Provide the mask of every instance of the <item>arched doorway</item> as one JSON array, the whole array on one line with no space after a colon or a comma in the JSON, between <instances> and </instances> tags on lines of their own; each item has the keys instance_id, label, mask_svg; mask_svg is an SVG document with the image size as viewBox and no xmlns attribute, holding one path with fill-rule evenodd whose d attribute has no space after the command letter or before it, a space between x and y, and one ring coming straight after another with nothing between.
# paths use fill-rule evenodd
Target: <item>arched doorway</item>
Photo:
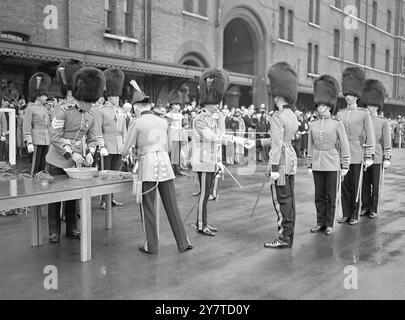
<instances>
[{"instance_id":1,"label":"arched doorway","mask_svg":"<svg viewBox=\"0 0 405 320\"><path fill-rule=\"evenodd\" d=\"M224 20L223 39L223 68L232 72L253 76L254 79L252 87L239 86L240 98L236 106L255 104L257 106L263 103L268 104L268 100L266 83L267 75L266 77L267 68L266 49L265 45L266 41L265 29L257 15L252 11L244 6L231 9ZM228 100L235 104L235 95L232 95L233 98ZM234 87L232 91L236 91Z\"/></svg>"}]
</instances>

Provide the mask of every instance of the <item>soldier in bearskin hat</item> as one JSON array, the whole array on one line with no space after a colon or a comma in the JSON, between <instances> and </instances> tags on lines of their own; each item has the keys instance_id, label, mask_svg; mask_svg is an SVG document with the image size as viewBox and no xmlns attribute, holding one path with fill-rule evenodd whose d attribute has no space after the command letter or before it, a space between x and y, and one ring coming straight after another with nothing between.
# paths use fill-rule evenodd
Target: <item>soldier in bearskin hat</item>
<instances>
[{"instance_id":1,"label":"soldier in bearskin hat","mask_svg":"<svg viewBox=\"0 0 405 320\"><path fill-rule=\"evenodd\" d=\"M278 238L272 242L264 244L265 248L292 248L294 237L296 212L294 191L295 177L297 169L297 156L292 145L292 141L298 129L299 125L297 118L292 109L297 101L298 93L297 74L287 62L279 62L272 66L269 70L268 74L272 96L274 100L276 111L272 116L270 126L271 128L270 133L271 139L261 139L257 141L257 147L264 147L271 144L272 149L270 153L269 168L268 174L271 178L271 190L274 207L278 216Z\"/></svg>"},{"instance_id":2,"label":"soldier in bearskin hat","mask_svg":"<svg viewBox=\"0 0 405 320\"><path fill-rule=\"evenodd\" d=\"M168 102L172 110L166 114L171 120L171 128L170 139L172 144L171 147L171 153L170 155L172 164L176 175L186 175L186 173L181 170L181 156L180 158L181 150L181 146L183 142L183 129L182 124L183 116L181 112L181 108L184 100L182 92L179 90L174 90L169 93Z\"/></svg>"},{"instance_id":3,"label":"soldier in bearskin hat","mask_svg":"<svg viewBox=\"0 0 405 320\"><path fill-rule=\"evenodd\" d=\"M345 69L342 75L342 90L347 102L347 107L337 113L337 118L344 123L350 146L350 166L349 171L342 184L342 201L343 217L337 222L342 223L348 223L355 226L359 221L362 181L364 169L370 167L373 163L373 156L375 148L375 135L371 118L369 113L366 109L358 108L358 100L362 97L364 90L366 81L364 72L359 67L350 67Z\"/></svg>"},{"instance_id":4,"label":"soldier in bearskin hat","mask_svg":"<svg viewBox=\"0 0 405 320\"><path fill-rule=\"evenodd\" d=\"M117 68L111 68L104 71L104 74L106 78L106 88L105 95L107 100L103 106L97 110L96 115L97 133L98 143L100 150L100 155L102 163L102 170L110 170L117 171L121 167L122 159L120 152L123 146L123 141L125 140L127 132L126 121L126 116L124 111L119 105L119 100L122 94L125 77L125 75L123 71ZM123 204L117 201L112 198L112 206L122 206ZM104 210L106 209L105 196L103 196L101 206Z\"/></svg>"},{"instance_id":5,"label":"soldier in bearskin hat","mask_svg":"<svg viewBox=\"0 0 405 320\"><path fill-rule=\"evenodd\" d=\"M50 110L46 107L46 103L48 96L48 91L51 84L51 79L48 74L41 72L33 75L29 81L29 94L30 102L26 108L23 123L23 131L27 145L28 153L33 153L31 172L32 175L44 170L46 166L46 156L48 152L50 143Z\"/></svg>"},{"instance_id":6,"label":"soldier in bearskin hat","mask_svg":"<svg viewBox=\"0 0 405 320\"><path fill-rule=\"evenodd\" d=\"M224 170L222 162L222 155L221 144L224 142L231 142L247 146L247 140L243 138L225 134L225 119L223 115L219 110L219 107L229 86L229 77L226 71L217 69L209 69L204 72L200 79L200 105L203 109L197 116L194 121L192 154L191 163L193 170L198 176L200 187L200 196L198 204L196 229L200 233L206 236L214 236L218 229L207 224L208 217L207 206L212 186L215 180L217 173Z\"/></svg>"},{"instance_id":7,"label":"soldier in bearskin hat","mask_svg":"<svg viewBox=\"0 0 405 320\"><path fill-rule=\"evenodd\" d=\"M133 119L130 124L122 152L124 157L133 150L137 157L137 163L134 170L138 175L138 178L142 184L141 192L141 211L144 228L146 235L146 240L143 246L138 249L143 253L148 254L158 254L158 233L156 199L158 190L180 252L185 252L193 249L187 236L177 203L176 193L174 181L175 177L172 168L169 156L170 147L169 138L170 125L168 120L163 115L159 115L151 111L150 98L143 93L134 79L131 83L135 90L133 101L135 112L137 118Z\"/></svg>"},{"instance_id":8,"label":"soldier in bearskin hat","mask_svg":"<svg viewBox=\"0 0 405 320\"><path fill-rule=\"evenodd\" d=\"M71 94L66 103L56 107L54 111L51 128L51 146L46 158L49 165L49 173L52 175L67 175L63 169L78 166L86 165L91 166L94 161L93 157L96 149L97 142L95 117L91 109L93 105L103 94L106 83L104 73L95 68L89 67L83 67L73 74L71 78L65 78L66 84L70 84L71 88L68 96ZM60 241L61 231L60 209L61 203L53 203L48 206L49 240L52 244ZM77 229L77 211L76 200L65 202L66 233L66 237L74 239L80 239L80 233ZM87 150L85 155L83 152L83 137L87 137Z\"/></svg>"},{"instance_id":9,"label":"soldier in bearskin hat","mask_svg":"<svg viewBox=\"0 0 405 320\"><path fill-rule=\"evenodd\" d=\"M386 93L385 86L379 80L368 79L365 84L365 89L360 102L370 113L373 123L376 143L375 150L374 164L367 168L364 175L362 190L362 208L360 216L368 215L372 219L376 218L378 214L379 195L380 187L380 178L384 178L383 170L388 169L391 163L391 135L390 126L388 120L382 116L379 116L379 112L383 110Z\"/></svg>"},{"instance_id":10,"label":"soldier in bearskin hat","mask_svg":"<svg viewBox=\"0 0 405 320\"><path fill-rule=\"evenodd\" d=\"M309 132L308 151L307 164L309 171L313 176L315 187L315 204L317 212L317 226L311 229L311 233L324 232L329 236L333 231L337 198L338 183L340 183L340 178L345 176L349 172L350 158L350 150L349 143L343 122L333 118L339 92L339 85L337 80L329 75L322 75L314 81L314 101L319 115L318 119L310 123Z\"/></svg>"}]
</instances>

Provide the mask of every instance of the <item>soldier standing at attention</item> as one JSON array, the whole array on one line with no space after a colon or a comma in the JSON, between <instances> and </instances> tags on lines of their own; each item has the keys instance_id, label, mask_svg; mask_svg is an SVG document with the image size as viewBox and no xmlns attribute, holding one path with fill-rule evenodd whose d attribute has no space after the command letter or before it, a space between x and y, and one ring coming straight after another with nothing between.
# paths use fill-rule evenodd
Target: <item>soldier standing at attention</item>
<instances>
[{"instance_id":1,"label":"soldier standing at attention","mask_svg":"<svg viewBox=\"0 0 405 320\"><path fill-rule=\"evenodd\" d=\"M226 71L217 69L209 69L203 73L200 79L200 105L203 109L197 116L194 122L193 136L192 141L193 142L191 163L193 170L198 176L200 188L200 195L197 212L197 221L196 226L197 232L207 236L214 236L218 229L207 224L208 217L207 206L213 183L217 174L225 169L222 163L222 149L221 147L223 142L230 142L242 145L247 145L247 140L243 138L225 134L225 119L223 115L219 110L219 104L221 103L229 85L229 77Z\"/></svg>"},{"instance_id":2,"label":"soldier standing at attention","mask_svg":"<svg viewBox=\"0 0 405 320\"><path fill-rule=\"evenodd\" d=\"M371 118L369 112L365 109L358 108L358 100L362 97L365 86L365 74L359 67L350 67L344 70L342 77L342 84L343 94L346 98L348 107L338 112L337 118L344 123L350 146L350 169L342 184L342 201L343 217L337 222L342 223L348 223L355 226L359 221L362 181L362 171L373 164L373 156L375 148L375 135Z\"/></svg>"},{"instance_id":3,"label":"soldier standing at attention","mask_svg":"<svg viewBox=\"0 0 405 320\"><path fill-rule=\"evenodd\" d=\"M68 98L67 102L55 108L51 128L51 146L46 158L49 165L49 173L52 175L67 175L63 169L78 166L86 165L91 166L94 161L93 157L95 152L97 143L95 119L91 109L93 105L99 98L103 94L106 82L103 72L95 68L89 67L85 67L80 69L74 74L72 79L68 78L68 74L65 71L66 84L71 85L71 90L68 91ZM61 203L53 203L48 206L49 240L52 243L59 243L61 234L61 226L60 211ZM77 229L77 212L76 200L65 202L66 234L66 238L80 239L80 233ZM83 153L83 137L86 136L88 149L85 156Z\"/></svg>"},{"instance_id":4,"label":"soldier standing at attention","mask_svg":"<svg viewBox=\"0 0 405 320\"><path fill-rule=\"evenodd\" d=\"M384 86L380 81L370 79L366 81L364 93L360 101L367 109L370 113L373 122L376 142L374 164L366 169L368 170L364 174L362 194L362 208L360 216L368 215L372 220L378 216L378 211L380 184L381 171L387 169L388 169L391 163L391 135L390 126L388 120L382 116L379 116L378 113L383 110L384 102L386 94L386 90Z\"/></svg>"},{"instance_id":5,"label":"soldier standing at attention","mask_svg":"<svg viewBox=\"0 0 405 320\"><path fill-rule=\"evenodd\" d=\"M28 104L23 121L23 130L27 144L28 153L33 153L31 173L32 176L41 171L45 170L46 166L46 156L48 152L50 143L50 112L45 105L48 97L48 90L51 84L51 78L46 74L41 72L33 75L29 81L29 93L31 103Z\"/></svg>"},{"instance_id":6,"label":"soldier standing at attention","mask_svg":"<svg viewBox=\"0 0 405 320\"><path fill-rule=\"evenodd\" d=\"M309 132L307 164L309 171L313 176L315 187L315 204L317 212L317 226L311 229L311 233L324 232L328 236L333 232L338 186L340 182L339 175L343 177L348 173L350 162L350 149L348 140L343 122L332 117L336 105L339 92L339 85L337 80L331 76L327 75L322 75L314 81L314 101L319 115L318 119L310 123Z\"/></svg>"},{"instance_id":7,"label":"soldier standing at attention","mask_svg":"<svg viewBox=\"0 0 405 320\"><path fill-rule=\"evenodd\" d=\"M157 189L159 192L180 253L193 249L188 239L177 204L176 192L174 182L175 177L169 156L170 146L170 127L168 120L152 112L149 97L144 95L134 80L131 84L134 86L135 90L133 102L135 113L138 117L131 121L127 137L122 152L125 157L128 154L130 149L134 148L138 158L138 163L135 167L139 169L139 178L142 182L142 196L141 213L143 217L144 227L146 234L146 240L143 246L138 249L143 253L148 254L158 254L158 237L156 204Z\"/></svg>"},{"instance_id":8,"label":"soldier standing at attention","mask_svg":"<svg viewBox=\"0 0 405 320\"><path fill-rule=\"evenodd\" d=\"M299 124L297 118L292 109L297 100L298 93L297 74L287 62L279 62L271 67L268 74L270 80L272 96L274 100L276 112L272 115L270 126L270 139L266 139L258 140L258 147L265 147L271 145L269 168L272 169L268 173L271 177L271 191L273 199L273 204L278 216L278 238L272 242L263 244L265 248L276 249L290 248L293 247L296 213L294 187L295 183L295 175L297 171L297 156L292 144L294 136L298 129Z\"/></svg>"},{"instance_id":9,"label":"soldier standing at attention","mask_svg":"<svg viewBox=\"0 0 405 320\"><path fill-rule=\"evenodd\" d=\"M104 74L106 78L106 88L105 95L107 100L101 108L94 110L96 116L97 132L97 136L101 160L103 164L103 170L110 170L117 171L121 168L122 158L120 152L127 134L126 117L125 113L119 105L119 100L121 96L125 78L125 75L123 71L117 68L111 68L104 71ZM103 195L101 205L102 209L106 210L106 197ZM112 206L123 206L123 204L117 201L112 198Z\"/></svg>"}]
</instances>

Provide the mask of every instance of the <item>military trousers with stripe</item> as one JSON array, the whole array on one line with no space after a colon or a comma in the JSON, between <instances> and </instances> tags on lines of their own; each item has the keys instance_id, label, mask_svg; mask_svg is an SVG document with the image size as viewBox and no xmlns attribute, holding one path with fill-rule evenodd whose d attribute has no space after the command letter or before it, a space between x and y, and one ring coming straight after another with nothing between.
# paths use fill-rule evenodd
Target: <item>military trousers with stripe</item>
<instances>
[{"instance_id":1,"label":"military trousers with stripe","mask_svg":"<svg viewBox=\"0 0 405 320\"><path fill-rule=\"evenodd\" d=\"M46 169L47 162L46 161L46 156L49 150L49 146L43 145L35 145L34 148L34 152L32 158L31 175L33 175Z\"/></svg>"},{"instance_id":2,"label":"military trousers with stripe","mask_svg":"<svg viewBox=\"0 0 405 320\"><path fill-rule=\"evenodd\" d=\"M295 175L291 175L285 177L285 185L280 186L277 180L275 184L271 184L271 191L273 202L274 207L277 214L277 222L279 239L288 242L291 246L294 240L295 226L296 215L295 196L294 189L295 179Z\"/></svg>"},{"instance_id":3,"label":"military trousers with stripe","mask_svg":"<svg viewBox=\"0 0 405 320\"><path fill-rule=\"evenodd\" d=\"M179 250L184 251L190 244L189 240L187 236L177 202L175 186L173 180L168 180L170 181L158 182L158 186L156 182L142 182L142 190L143 194L142 199L141 211L143 218L144 228L146 235L146 240L143 248L148 252L154 254L158 253L159 230L157 224L157 216L156 203L157 189L159 192L162 200L163 206L165 210L174 236Z\"/></svg>"},{"instance_id":4,"label":"military trousers with stripe","mask_svg":"<svg viewBox=\"0 0 405 320\"><path fill-rule=\"evenodd\" d=\"M333 171L324 172L318 171L313 171L313 176L315 187L315 203L317 214L317 226L325 228L333 228L334 226L335 215L338 185L338 176L339 172Z\"/></svg>"},{"instance_id":5,"label":"military trousers with stripe","mask_svg":"<svg viewBox=\"0 0 405 320\"><path fill-rule=\"evenodd\" d=\"M343 216L347 218L357 220L359 219L360 209L361 194L360 193L358 201L356 201L359 192L361 192L361 185L359 189L359 186L361 174L361 164L351 164L348 174L345 177L342 183L342 202Z\"/></svg>"},{"instance_id":6,"label":"military trousers with stripe","mask_svg":"<svg viewBox=\"0 0 405 320\"><path fill-rule=\"evenodd\" d=\"M201 231L208 226L208 202L215 179L216 173L214 172L197 172L200 188L200 196L198 204L197 215L197 220L196 227L197 225L197 230Z\"/></svg>"},{"instance_id":7,"label":"military trousers with stripe","mask_svg":"<svg viewBox=\"0 0 405 320\"><path fill-rule=\"evenodd\" d=\"M368 168L364 173L363 183L362 188L362 209L368 213L378 213L378 209L380 186L381 171L382 165L380 164L374 164Z\"/></svg>"}]
</instances>

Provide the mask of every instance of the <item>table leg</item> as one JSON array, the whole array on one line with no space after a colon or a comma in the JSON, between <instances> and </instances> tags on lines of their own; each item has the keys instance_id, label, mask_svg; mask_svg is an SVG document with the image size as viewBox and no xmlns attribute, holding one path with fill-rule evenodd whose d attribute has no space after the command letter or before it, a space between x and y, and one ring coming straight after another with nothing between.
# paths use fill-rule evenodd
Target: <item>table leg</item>
<instances>
[{"instance_id":1,"label":"table leg","mask_svg":"<svg viewBox=\"0 0 405 320\"><path fill-rule=\"evenodd\" d=\"M111 230L112 228L112 196L113 195L110 194L106 195L106 216L105 214L106 222L106 230Z\"/></svg>"},{"instance_id":2,"label":"table leg","mask_svg":"<svg viewBox=\"0 0 405 320\"><path fill-rule=\"evenodd\" d=\"M86 189L82 189L82 197L80 200L80 207L81 217L80 221L81 227L81 239L80 243L81 249L81 262L87 262L91 260L91 195L90 190Z\"/></svg>"},{"instance_id":3,"label":"table leg","mask_svg":"<svg viewBox=\"0 0 405 320\"><path fill-rule=\"evenodd\" d=\"M43 244L42 236L42 232L41 211L41 207L39 206L30 207L31 232L31 246L35 247L40 246Z\"/></svg>"}]
</instances>

